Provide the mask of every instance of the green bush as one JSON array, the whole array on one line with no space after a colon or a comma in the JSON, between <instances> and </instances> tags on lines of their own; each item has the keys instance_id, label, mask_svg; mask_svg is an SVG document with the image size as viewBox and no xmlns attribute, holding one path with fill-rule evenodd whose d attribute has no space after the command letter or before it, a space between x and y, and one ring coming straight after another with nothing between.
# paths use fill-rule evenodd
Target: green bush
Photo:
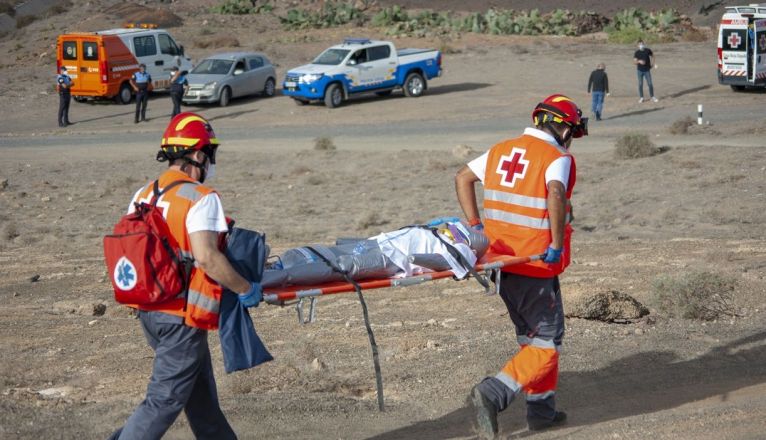
<instances>
[{"instance_id":1,"label":"green bush","mask_svg":"<svg viewBox=\"0 0 766 440\"><path fill-rule=\"evenodd\" d=\"M658 310L663 313L680 318L710 321L726 315L731 316L736 316L733 304L733 293L737 285L736 280L730 277L708 272L690 272L677 277L661 276L653 281L653 299Z\"/></svg>"},{"instance_id":2,"label":"green bush","mask_svg":"<svg viewBox=\"0 0 766 440\"><path fill-rule=\"evenodd\" d=\"M217 6L211 7L211 12L222 14L244 15L251 14L258 14L262 12L271 12L274 6L269 3L259 4L257 0L224 0Z\"/></svg>"},{"instance_id":3,"label":"green bush","mask_svg":"<svg viewBox=\"0 0 766 440\"><path fill-rule=\"evenodd\" d=\"M280 17L280 21L285 28L289 30L294 30L316 28L327 28L341 26L350 23L357 25L363 25L367 18L363 11L350 3L327 1L319 11L313 11L305 9L289 9L286 16Z\"/></svg>"}]
</instances>

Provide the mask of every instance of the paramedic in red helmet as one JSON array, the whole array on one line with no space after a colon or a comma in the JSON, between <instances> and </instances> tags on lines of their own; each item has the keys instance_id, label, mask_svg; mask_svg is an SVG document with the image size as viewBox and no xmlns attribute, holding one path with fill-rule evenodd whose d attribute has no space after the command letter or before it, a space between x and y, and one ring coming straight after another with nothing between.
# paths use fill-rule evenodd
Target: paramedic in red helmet
<instances>
[{"instance_id":1,"label":"paramedic in red helmet","mask_svg":"<svg viewBox=\"0 0 766 440\"><path fill-rule=\"evenodd\" d=\"M223 287L239 294L239 299L246 307L257 306L263 297L258 283L251 283L238 274L218 248L218 236L228 230L220 199L216 192L206 184L214 175L218 142L210 124L198 114L185 112L177 115L172 119L163 136L157 161L168 162L168 168L157 178L160 191L178 181L185 182L173 186L158 199L157 206L162 208L171 233L178 242L181 252L194 258L188 292L164 303L137 307L142 329L149 344L155 352L152 374L144 400L121 428L111 435L110 439L160 439L183 409L195 438L201 439L236 439L236 435L227 421L219 405L206 331L218 329L218 315ZM148 202L153 198L153 180L138 191L131 202L129 212L134 210L134 203Z\"/></svg>"},{"instance_id":2,"label":"paramedic in red helmet","mask_svg":"<svg viewBox=\"0 0 766 440\"><path fill-rule=\"evenodd\" d=\"M573 101L564 95L552 95L536 106L532 114L534 128L527 128L522 136L499 143L458 171L455 180L458 201L471 226L484 230L490 241L489 254L525 256L542 255L540 260L504 268L500 278L500 293L515 327L520 349L495 376L486 378L471 389L469 400L474 408L479 437L494 438L498 432L497 413L506 409L518 395L525 394L529 430L542 430L565 423L566 413L556 410L555 394L558 377L558 358L564 332L564 315L558 275L570 264L571 208L570 200L575 182L575 161L569 150L572 139L587 135L587 120ZM484 222L480 220L474 185L479 180L484 186Z\"/></svg>"}]
</instances>

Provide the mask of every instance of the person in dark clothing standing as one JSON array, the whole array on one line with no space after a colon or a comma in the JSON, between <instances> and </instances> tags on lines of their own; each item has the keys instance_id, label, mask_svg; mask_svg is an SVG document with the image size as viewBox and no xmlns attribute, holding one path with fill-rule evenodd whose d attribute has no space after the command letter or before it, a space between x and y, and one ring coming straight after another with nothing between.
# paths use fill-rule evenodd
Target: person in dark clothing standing
<instances>
[{"instance_id":1,"label":"person in dark clothing standing","mask_svg":"<svg viewBox=\"0 0 766 440\"><path fill-rule=\"evenodd\" d=\"M589 79L587 88L588 92L592 97L591 110L596 120L601 120L604 100L604 96L609 96L609 92L608 77L605 71L605 63L599 63L596 70L592 72Z\"/></svg>"},{"instance_id":2,"label":"person in dark clothing standing","mask_svg":"<svg viewBox=\"0 0 766 440\"><path fill-rule=\"evenodd\" d=\"M60 97L58 113L58 123L59 127L65 127L71 124L68 115L71 98L71 88L73 84L72 78L67 73L66 67L62 66L60 69L60 74L57 75L56 82L56 86Z\"/></svg>"},{"instance_id":3,"label":"person in dark clothing standing","mask_svg":"<svg viewBox=\"0 0 766 440\"><path fill-rule=\"evenodd\" d=\"M134 123L139 123L139 116L141 121L146 121L146 112L149 92L153 89L152 84L152 79L150 74L146 72L146 64L139 64L139 71L133 74L130 81L132 87L136 94L136 107Z\"/></svg>"},{"instance_id":4,"label":"person in dark clothing standing","mask_svg":"<svg viewBox=\"0 0 766 440\"><path fill-rule=\"evenodd\" d=\"M181 106L182 98L188 86L188 82L186 78L187 71L180 71L176 65L171 68L171 79L170 94L173 104L173 109L171 118L182 112L181 111Z\"/></svg>"},{"instance_id":5,"label":"person in dark clothing standing","mask_svg":"<svg viewBox=\"0 0 766 440\"><path fill-rule=\"evenodd\" d=\"M644 78L646 79L650 96L653 102L658 102L658 100L655 96L652 82L651 69L656 67L654 56L652 50L646 47L643 41L639 39L638 44L638 49L634 54L634 63L637 67L638 89L640 98L639 103L644 102L643 87Z\"/></svg>"}]
</instances>

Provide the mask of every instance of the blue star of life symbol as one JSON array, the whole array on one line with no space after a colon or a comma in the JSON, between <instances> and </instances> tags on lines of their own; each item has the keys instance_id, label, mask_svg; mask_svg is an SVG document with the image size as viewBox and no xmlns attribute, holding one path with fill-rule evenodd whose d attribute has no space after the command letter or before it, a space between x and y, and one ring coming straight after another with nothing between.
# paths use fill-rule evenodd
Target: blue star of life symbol
<instances>
[{"instance_id":1,"label":"blue star of life symbol","mask_svg":"<svg viewBox=\"0 0 766 440\"><path fill-rule=\"evenodd\" d=\"M133 271L133 267L127 261L123 260L118 268L118 275L117 279L120 284L126 287L130 285L135 278Z\"/></svg>"}]
</instances>

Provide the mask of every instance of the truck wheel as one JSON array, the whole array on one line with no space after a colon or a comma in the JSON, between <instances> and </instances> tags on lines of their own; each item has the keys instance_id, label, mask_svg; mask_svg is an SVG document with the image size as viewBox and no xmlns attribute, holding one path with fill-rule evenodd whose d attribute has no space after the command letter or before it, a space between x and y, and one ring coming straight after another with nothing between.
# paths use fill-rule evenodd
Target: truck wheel
<instances>
[{"instance_id":1,"label":"truck wheel","mask_svg":"<svg viewBox=\"0 0 766 440\"><path fill-rule=\"evenodd\" d=\"M339 84L335 83L328 86L328 87L325 93L324 100L325 105L329 108L335 108L342 104L343 98L343 92Z\"/></svg>"},{"instance_id":2,"label":"truck wheel","mask_svg":"<svg viewBox=\"0 0 766 440\"><path fill-rule=\"evenodd\" d=\"M746 86L732 85L731 84L731 89L735 92L742 92L746 90Z\"/></svg>"},{"instance_id":3,"label":"truck wheel","mask_svg":"<svg viewBox=\"0 0 766 440\"><path fill-rule=\"evenodd\" d=\"M268 78L266 82L264 87L263 94L266 97L273 97L275 94L275 80L272 78Z\"/></svg>"},{"instance_id":4,"label":"truck wheel","mask_svg":"<svg viewBox=\"0 0 766 440\"><path fill-rule=\"evenodd\" d=\"M293 98L293 102L294 101L296 105L300 106L304 106L308 104L308 101L303 100L301 99Z\"/></svg>"},{"instance_id":5,"label":"truck wheel","mask_svg":"<svg viewBox=\"0 0 766 440\"><path fill-rule=\"evenodd\" d=\"M220 98L219 100L219 104L221 107L225 107L229 105L231 98L231 89L228 87L224 87L221 92Z\"/></svg>"},{"instance_id":6,"label":"truck wheel","mask_svg":"<svg viewBox=\"0 0 766 440\"><path fill-rule=\"evenodd\" d=\"M410 97L417 97L421 96L425 89L426 83L423 77L419 73L413 72L408 75L405 80L404 87L404 92L405 96Z\"/></svg>"},{"instance_id":7,"label":"truck wheel","mask_svg":"<svg viewBox=\"0 0 766 440\"><path fill-rule=\"evenodd\" d=\"M133 95L133 91L128 83L123 83L120 88L118 95L116 97L117 102L121 104L126 105L130 103L132 99Z\"/></svg>"}]
</instances>

